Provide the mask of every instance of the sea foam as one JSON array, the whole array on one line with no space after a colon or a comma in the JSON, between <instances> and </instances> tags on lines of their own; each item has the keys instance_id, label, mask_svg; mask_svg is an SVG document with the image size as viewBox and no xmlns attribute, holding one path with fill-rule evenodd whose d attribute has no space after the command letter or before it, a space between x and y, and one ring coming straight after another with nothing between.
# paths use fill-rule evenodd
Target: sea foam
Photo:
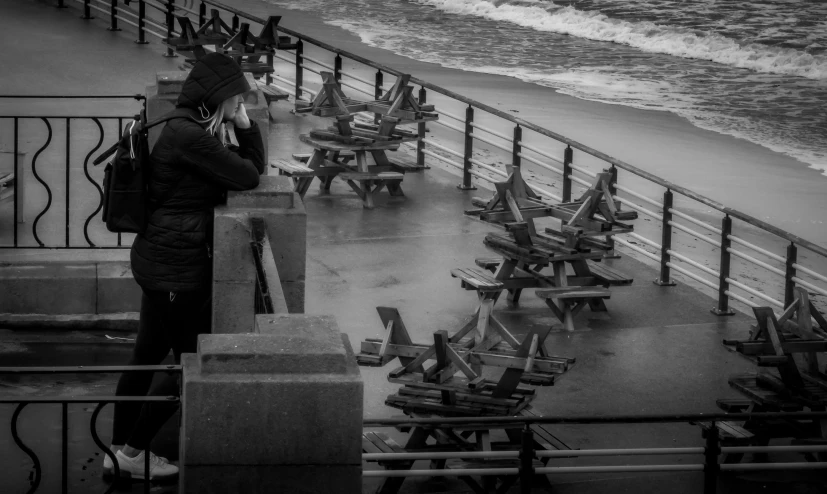
<instances>
[{"instance_id":1,"label":"sea foam","mask_svg":"<svg viewBox=\"0 0 827 494\"><path fill-rule=\"evenodd\" d=\"M496 21L507 22L538 30L627 45L649 52L667 54L680 57L701 59L755 71L798 76L813 79L827 79L827 56L810 54L800 50L770 46L757 43L742 43L718 34L662 25L647 21L632 22L608 17L602 13L581 11L569 6L559 6L549 2L524 1L512 2L477 0L414 0L420 4L429 5L449 13L478 16Z\"/></svg>"}]
</instances>

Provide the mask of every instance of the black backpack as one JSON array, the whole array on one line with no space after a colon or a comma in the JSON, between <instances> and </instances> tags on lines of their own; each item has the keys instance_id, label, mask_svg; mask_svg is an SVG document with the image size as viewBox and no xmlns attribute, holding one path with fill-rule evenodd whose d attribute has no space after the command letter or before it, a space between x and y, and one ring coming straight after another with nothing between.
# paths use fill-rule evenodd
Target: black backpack
<instances>
[{"instance_id":1,"label":"black backpack","mask_svg":"<svg viewBox=\"0 0 827 494\"><path fill-rule=\"evenodd\" d=\"M168 197L151 204L148 191L150 176L148 133L149 128L176 118L188 118L195 121L189 112L183 109L177 109L147 123L143 113L135 116L134 120L127 125L120 140L94 160L93 165L99 165L114 153L114 158L106 165L103 186L103 205L102 218L110 232L123 233L142 233L145 229L149 213L165 201ZM175 188L167 195L171 196Z\"/></svg>"}]
</instances>

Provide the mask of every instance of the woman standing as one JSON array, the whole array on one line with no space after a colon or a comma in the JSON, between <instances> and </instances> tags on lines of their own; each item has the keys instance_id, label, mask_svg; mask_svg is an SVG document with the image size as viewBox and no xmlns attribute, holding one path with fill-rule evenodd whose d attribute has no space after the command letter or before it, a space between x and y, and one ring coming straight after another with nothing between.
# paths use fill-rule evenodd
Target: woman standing
<instances>
[{"instance_id":1,"label":"woman standing","mask_svg":"<svg viewBox=\"0 0 827 494\"><path fill-rule=\"evenodd\" d=\"M238 64L223 54L211 53L197 61L184 83L176 107L190 110L190 117L171 120L167 123L151 153L150 202L154 205L145 231L137 236L132 246L130 259L134 277L142 289L140 324L130 365L159 365L172 350L177 364L182 353L195 353L198 334L211 332L212 243L213 208L224 201L227 190L248 190L256 187L265 165L263 142L258 126L247 117L242 95L251 89ZM145 455L150 454L150 479L176 476L178 467L146 450L152 438L177 409L177 405L165 404L118 403L115 407L112 444L121 474L143 479ZM116 394L132 396L153 395L179 395L178 377L169 375L151 390L152 373L125 373L119 379ZM232 122L239 147L226 145L225 126L226 122ZM104 474L113 472L111 458L104 456Z\"/></svg>"}]
</instances>

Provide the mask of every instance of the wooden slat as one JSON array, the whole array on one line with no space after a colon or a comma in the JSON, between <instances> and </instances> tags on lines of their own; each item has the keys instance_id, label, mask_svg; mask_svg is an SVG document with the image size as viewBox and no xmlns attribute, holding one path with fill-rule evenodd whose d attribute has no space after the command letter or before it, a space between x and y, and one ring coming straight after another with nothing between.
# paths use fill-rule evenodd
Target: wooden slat
<instances>
[{"instance_id":1,"label":"wooden slat","mask_svg":"<svg viewBox=\"0 0 827 494\"><path fill-rule=\"evenodd\" d=\"M611 294L610 290L601 289L593 287L562 287L558 288L551 288L540 290L536 290L535 293L539 298L546 299L567 299L590 298L599 298L601 299L610 298Z\"/></svg>"},{"instance_id":2,"label":"wooden slat","mask_svg":"<svg viewBox=\"0 0 827 494\"><path fill-rule=\"evenodd\" d=\"M381 172L377 173L365 172L351 172L346 172L338 173L338 177L339 177L345 180L402 180L405 174L393 172Z\"/></svg>"}]
</instances>

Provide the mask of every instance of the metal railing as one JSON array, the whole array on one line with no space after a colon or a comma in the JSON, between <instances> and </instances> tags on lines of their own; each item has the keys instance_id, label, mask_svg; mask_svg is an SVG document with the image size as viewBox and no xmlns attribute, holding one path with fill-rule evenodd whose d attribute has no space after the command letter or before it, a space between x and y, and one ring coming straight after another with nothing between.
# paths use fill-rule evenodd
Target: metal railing
<instances>
[{"instance_id":1,"label":"metal railing","mask_svg":"<svg viewBox=\"0 0 827 494\"><path fill-rule=\"evenodd\" d=\"M69 424L68 413L70 404L95 404L89 424L92 440L101 451L113 461L114 480L104 494L109 494L115 491L119 484L120 468L114 454L100 438L97 431L97 421L100 413L108 403L178 403L180 399L176 396L123 396L63 395L59 396L40 396L34 397L0 396L0 404L17 404L11 418L10 430L13 442L30 458L34 473L26 494L33 494L40 489L43 478L43 466L37 454L23 441L18 430L18 424L21 413L29 405L50 405L59 404L61 408L61 438L60 443L61 457L60 476L61 493L69 493L69 475L68 432ZM158 365L154 366L93 366L39 367L0 367L0 376L11 376L53 374L105 374L131 372L152 373L159 372L181 374L183 368L179 365ZM151 492L149 455L145 455L143 488L145 493Z\"/></svg>"},{"instance_id":2,"label":"metal railing","mask_svg":"<svg viewBox=\"0 0 827 494\"><path fill-rule=\"evenodd\" d=\"M6 220L11 226L9 231L1 232L0 249L37 247L63 249L124 247L124 240L121 235L104 232L103 223L92 225L93 219L101 212L103 197L101 169L93 176L90 161L102 146L118 139L125 125L134 116L48 116L0 115L0 135L10 148L11 158L10 173L4 174L0 171L3 189L12 197L11 211L4 208L6 214L11 213ZM143 105L136 113L145 109L145 95L96 95L88 96L48 95L27 96L15 95L0 95L0 99L23 99L32 100L55 99L100 99L107 100L130 99L141 101ZM80 213L81 208L89 210L88 192L98 197L90 214L84 215ZM53 226L59 223L55 213L61 216L59 225L46 232L41 223L50 218ZM55 133L63 133L63 143L52 141ZM57 211L56 197L62 200L63 211ZM93 191L82 191L82 184L92 185ZM81 171L86 180L79 183L75 180ZM78 239L76 234L81 229L84 240ZM27 166L26 157L30 152L31 158ZM40 209L33 203L45 203ZM80 144L83 140L88 141L85 146ZM24 143L37 143L25 147Z\"/></svg>"},{"instance_id":3,"label":"metal railing","mask_svg":"<svg viewBox=\"0 0 827 494\"><path fill-rule=\"evenodd\" d=\"M827 419L827 412L772 412L768 413L749 413L615 416L496 417L416 418L369 419L363 421L363 428L389 428L408 429L414 427L425 429L464 428L521 429L520 448L515 450L363 453L362 461L383 461L387 468L383 470L363 470L363 478L467 476L519 476L521 492L530 493L534 476L585 473L593 474L623 472L701 472L704 477L704 494L714 494L717 490L717 482L720 472L742 472L756 470L827 470L827 461L771 463L719 463L720 454L767 453L827 453L827 445L757 446L721 446L720 434L717 426L719 422L783 420L795 421ZM658 423L705 423L704 446L648 448L550 450L537 448L533 426L547 425L651 424ZM700 455L700 461L688 463L621 465L546 466L535 467L534 460L581 457L643 456ZM406 469L401 466L411 467L411 461L448 459L478 460L497 459L516 460L513 467L505 467ZM386 462L399 461L401 465L395 468Z\"/></svg>"},{"instance_id":4,"label":"metal railing","mask_svg":"<svg viewBox=\"0 0 827 494\"><path fill-rule=\"evenodd\" d=\"M827 276L819 271L827 269L827 249L743 212L736 210L550 130L437 85L412 77L409 82L419 86L419 101L424 104L430 91L453 103L465 105L465 116L439 111L440 115L458 123L441 120L429 123L431 135L426 137L426 124L418 124L419 141L403 145L414 152L418 165L424 165L426 157L441 161L462 171L461 189L475 189L474 181L497 182L508 174L503 168L485 162L475 146L480 142L510 156L511 166L522 166L526 163L552 173L555 191L529 181L529 185L544 200L571 202L577 188L588 187L596 173L579 163L595 159L613 175L612 189L620 203L658 221L660 232L651 231L646 237L639 232L613 237L610 241L655 262L659 268L658 285L674 285L672 273L676 272L715 292L718 301L711 311L719 315L732 314L732 300L754 307L768 302L777 307L788 306L793 300L794 287L801 286L814 293L827 296ZM331 70L342 85L372 97L381 96L386 76L400 76L400 71L279 25L278 31L297 39L297 48L292 56L276 51L274 59L292 64L295 70L293 78L274 74L266 81L297 99L307 100L305 94L317 94L306 82L305 73L318 74L318 67ZM240 19L263 26L265 20L214 0L201 0L198 13L169 1L140 0L139 7L146 3L166 13L166 33L172 33L173 12L196 16L202 25L207 7L231 14L233 29L237 29ZM706 266L677 247L677 241L703 241L713 250L718 266ZM773 278L766 289L735 273L732 259L767 271ZM722 216L718 226L674 207L675 194L694 207L710 208ZM636 180L663 189L662 200L629 188L628 183ZM759 246L742 238L749 232L746 226L757 228L765 237ZM307 44L335 56L331 62L305 54ZM115 22L123 7L113 0L95 0L111 7L106 10ZM436 142L435 135L459 138L464 148L454 150L446 142ZM357 66L376 71L372 81L358 74ZM75 0L83 5L87 15L91 0ZM482 125L481 115L497 125ZM139 27L139 40L150 30ZM343 68L343 59L350 61L353 67ZM146 19L139 11L137 25ZM504 132L493 127L512 129ZM772 249L786 249L783 254Z\"/></svg>"}]
</instances>

